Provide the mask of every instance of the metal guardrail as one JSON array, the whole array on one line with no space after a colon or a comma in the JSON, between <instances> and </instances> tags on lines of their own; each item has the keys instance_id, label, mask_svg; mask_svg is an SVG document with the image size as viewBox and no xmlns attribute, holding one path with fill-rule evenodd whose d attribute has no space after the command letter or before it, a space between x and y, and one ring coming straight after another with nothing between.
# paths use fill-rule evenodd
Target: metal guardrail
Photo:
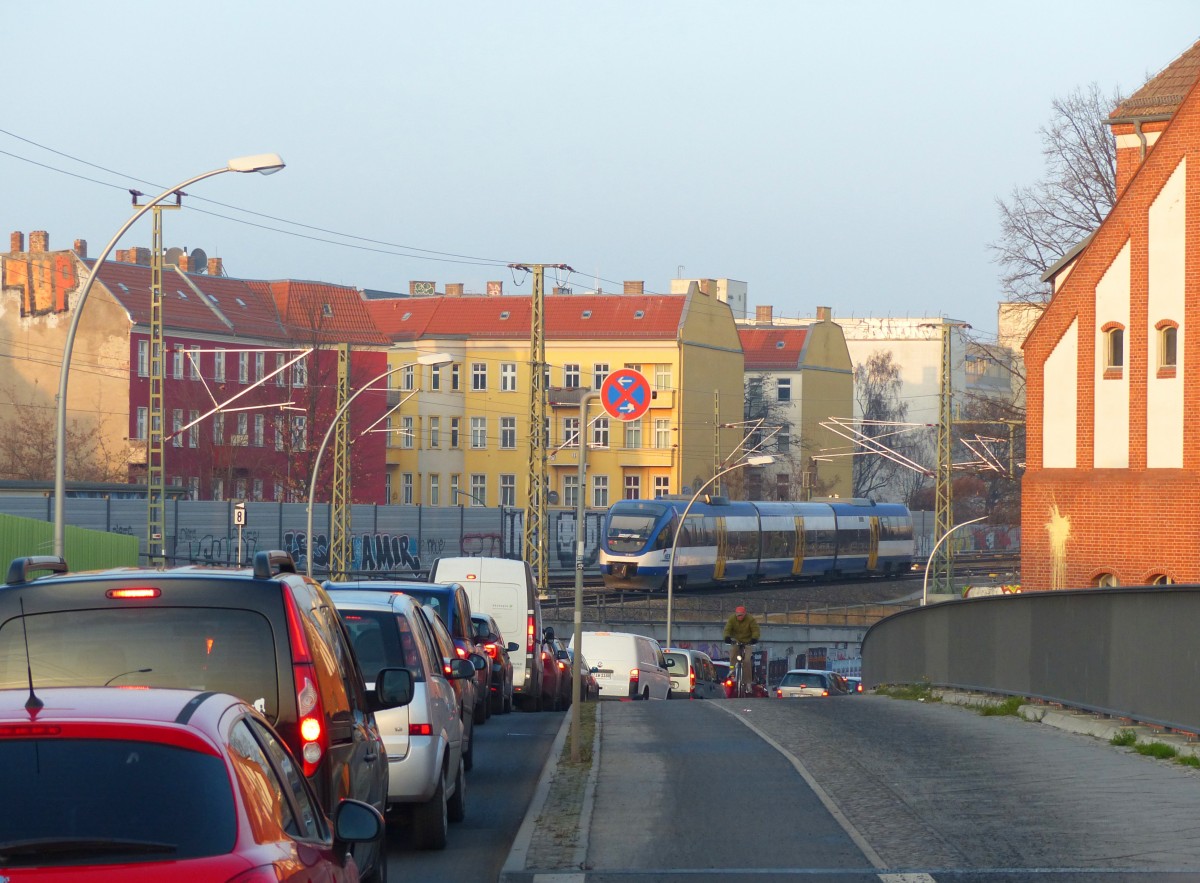
<instances>
[{"instance_id":1,"label":"metal guardrail","mask_svg":"<svg viewBox=\"0 0 1200 883\"><path fill-rule=\"evenodd\" d=\"M1200 690L1195 689L1200 670L1195 624L1200 621L1200 585L1174 585L1028 593L948 601L897 613L872 625L863 639L863 672L865 684L921 684L1026 697L1190 733L1200 733Z\"/></svg>"}]
</instances>

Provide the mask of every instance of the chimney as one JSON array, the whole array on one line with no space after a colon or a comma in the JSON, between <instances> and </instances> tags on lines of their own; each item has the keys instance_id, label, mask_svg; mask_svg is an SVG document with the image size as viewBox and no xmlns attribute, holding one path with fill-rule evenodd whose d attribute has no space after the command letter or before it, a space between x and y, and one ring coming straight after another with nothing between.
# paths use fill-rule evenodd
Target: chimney
<instances>
[{"instance_id":1,"label":"chimney","mask_svg":"<svg viewBox=\"0 0 1200 883\"><path fill-rule=\"evenodd\" d=\"M623 293L627 295L637 295L644 294L644 281L625 281Z\"/></svg>"},{"instance_id":2,"label":"chimney","mask_svg":"<svg viewBox=\"0 0 1200 883\"><path fill-rule=\"evenodd\" d=\"M80 239L76 239L74 242L74 246L73 250L77 256L83 259L87 259L87 244L86 240Z\"/></svg>"},{"instance_id":3,"label":"chimney","mask_svg":"<svg viewBox=\"0 0 1200 883\"><path fill-rule=\"evenodd\" d=\"M16 253L20 253L24 252L24 234L20 231L13 231L10 236L10 251Z\"/></svg>"},{"instance_id":4,"label":"chimney","mask_svg":"<svg viewBox=\"0 0 1200 883\"><path fill-rule=\"evenodd\" d=\"M29 250L32 253L46 252L49 251L49 240L47 231L33 231L30 233Z\"/></svg>"},{"instance_id":5,"label":"chimney","mask_svg":"<svg viewBox=\"0 0 1200 883\"><path fill-rule=\"evenodd\" d=\"M486 284L486 292L488 297L495 297L502 296L503 292L503 282L502 281L488 281Z\"/></svg>"},{"instance_id":6,"label":"chimney","mask_svg":"<svg viewBox=\"0 0 1200 883\"><path fill-rule=\"evenodd\" d=\"M462 297L464 293L464 283L446 283L445 295L449 297Z\"/></svg>"},{"instance_id":7,"label":"chimney","mask_svg":"<svg viewBox=\"0 0 1200 883\"><path fill-rule=\"evenodd\" d=\"M177 265L180 270L185 273L191 272L190 260L191 261L189 256L185 254L181 254L177 260Z\"/></svg>"},{"instance_id":8,"label":"chimney","mask_svg":"<svg viewBox=\"0 0 1200 883\"><path fill-rule=\"evenodd\" d=\"M128 262L149 267L151 259L150 249L142 247L136 247L129 249L126 253Z\"/></svg>"},{"instance_id":9,"label":"chimney","mask_svg":"<svg viewBox=\"0 0 1200 883\"><path fill-rule=\"evenodd\" d=\"M716 292L716 287L715 280L711 279L701 279L699 282L699 289L701 293L707 296L715 296Z\"/></svg>"},{"instance_id":10,"label":"chimney","mask_svg":"<svg viewBox=\"0 0 1200 883\"><path fill-rule=\"evenodd\" d=\"M827 306L819 306L817 309L817 317L818 321L827 323L832 322L831 308Z\"/></svg>"},{"instance_id":11,"label":"chimney","mask_svg":"<svg viewBox=\"0 0 1200 883\"><path fill-rule=\"evenodd\" d=\"M764 324L769 325L773 323L773 305L757 305L755 311L755 322L758 324Z\"/></svg>"},{"instance_id":12,"label":"chimney","mask_svg":"<svg viewBox=\"0 0 1200 883\"><path fill-rule=\"evenodd\" d=\"M213 258L209 258L207 262L207 273L209 276L216 277L224 276L223 263L222 259L218 256Z\"/></svg>"},{"instance_id":13,"label":"chimney","mask_svg":"<svg viewBox=\"0 0 1200 883\"><path fill-rule=\"evenodd\" d=\"M409 292L410 296L426 296L434 294L436 289L436 283L432 281L418 281L410 280L409 285Z\"/></svg>"}]
</instances>

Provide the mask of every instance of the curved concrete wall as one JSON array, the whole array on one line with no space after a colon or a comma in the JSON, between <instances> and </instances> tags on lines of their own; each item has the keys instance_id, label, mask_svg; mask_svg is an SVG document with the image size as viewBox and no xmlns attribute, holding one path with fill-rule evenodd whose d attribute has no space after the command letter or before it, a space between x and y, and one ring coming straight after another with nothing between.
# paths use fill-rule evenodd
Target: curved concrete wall
<instances>
[{"instance_id":1,"label":"curved concrete wall","mask_svg":"<svg viewBox=\"0 0 1200 883\"><path fill-rule=\"evenodd\" d=\"M921 683L1037 698L1200 734L1200 647L1195 624L1200 621L1200 586L1160 586L1033 593L950 601L898 613L873 625L863 639L863 672L865 685Z\"/></svg>"}]
</instances>

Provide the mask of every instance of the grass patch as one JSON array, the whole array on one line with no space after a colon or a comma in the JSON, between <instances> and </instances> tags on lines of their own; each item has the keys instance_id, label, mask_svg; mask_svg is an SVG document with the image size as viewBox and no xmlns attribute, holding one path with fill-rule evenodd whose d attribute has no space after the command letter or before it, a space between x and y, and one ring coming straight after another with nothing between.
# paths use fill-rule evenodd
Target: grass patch
<instances>
[{"instance_id":1,"label":"grass patch","mask_svg":"<svg viewBox=\"0 0 1200 883\"><path fill-rule=\"evenodd\" d=\"M1133 746L1135 751L1140 754L1160 759L1168 759L1177 757L1178 753L1174 747L1164 743L1158 742L1153 742L1146 744L1138 744Z\"/></svg>"},{"instance_id":2,"label":"grass patch","mask_svg":"<svg viewBox=\"0 0 1200 883\"><path fill-rule=\"evenodd\" d=\"M883 685L875 687L875 692L897 699L929 702L940 701L939 697L934 696L932 687L927 680L918 684L894 685Z\"/></svg>"},{"instance_id":3,"label":"grass patch","mask_svg":"<svg viewBox=\"0 0 1200 883\"><path fill-rule=\"evenodd\" d=\"M1019 709L1024 702L1023 697L1011 696L996 704L983 705L979 709L979 713L984 716L1019 716Z\"/></svg>"},{"instance_id":4,"label":"grass patch","mask_svg":"<svg viewBox=\"0 0 1200 883\"><path fill-rule=\"evenodd\" d=\"M1126 747L1136 745L1136 734L1133 730L1123 729L1110 738L1110 744L1120 747Z\"/></svg>"},{"instance_id":5,"label":"grass patch","mask_svg":"<svg viewBox=\"0 0 1200 883\"><path fill-rule=\"evenodd\" d=\"M598 701L580 702L580 766L586 769L590 768L596 729L596 718ZM573 729L568 735L560 757L560 765L567 766L574 766L572 759L572 744L575 734Z\"/></svg>"},{"instance_id":6,"label":"grass patch","mask_svg":"<svg viewBox=\"0 0 1200 883\"><path fill-rule=\"evenodd\" d=\"M1178 755L1175 759L1177 763L1192 767L1196 767L1200 768L1200 757L1193 755Z\"/></svg>"}]
</instances>

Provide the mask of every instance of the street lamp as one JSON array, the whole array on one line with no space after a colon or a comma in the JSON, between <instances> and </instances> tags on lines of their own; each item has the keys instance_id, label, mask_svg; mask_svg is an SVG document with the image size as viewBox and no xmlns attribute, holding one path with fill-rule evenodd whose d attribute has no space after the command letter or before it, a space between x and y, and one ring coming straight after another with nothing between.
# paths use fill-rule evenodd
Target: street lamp
<instances>
[{"instance_id":1,"label":"street lamp","mask_svg":"<svg viewBox=\"0 0 1200 883\"><path fill-rule=\"evenodd\" d=\"M940 545L944 541L956 530L960 528L979 521L983 520L988 516L981 516L976 518L963 522L950 528L935 544L927 561L923 581L922 606L925 606L927 602L927 590L929 570L935 553Z\"/></svg>"},{"instance_id":2,"label":"street lamp","mask_svg":"<svg viewBox=\"0 0 1200 883\"><path fill-rule=\"evenodd\" d=\"M673 576L677 545L680 533L692 506L708 486L725 474L746 466L765 466L774 462L774 457L770 455L758 455L748 457L716 473L710 478L694 493L684 510L675 530L670 551L667 580L666 643L666 647L672 647L671 638L673 603Z\"/></svg>"},{"instance_id":3,"label":"street lamp","mask_svg":"<svg viewBox=\"0 0 1200 883\"><path fill-rule=\"evenodd\" d=\"M423 365L442 365L451 363L454 359L450 354L442 352L421 354L416 360L388 370L380 374L351 394L334 415L313 461L307 508L306 542L307 546L306 561L306 573L311 579L313 564L313 502L315 495L320 462L333 432L343 415L358 396L380 380L418 364Z\"/></svg>"},{"instance_id":4,"label":"street lamp","mask_svg":"<svg viewBox=\"0 0 1200 883\"><path fill-rule=\"evenodd\" d=\"M201 180L227 172L272 174L285 167L283 160L277 154L259 154L230 160L226 166L197 175L168 189L139 207L118 231L97 257L79 292L66 337L61 364L56 410L54 519L54 555L64 556L65 512L65 483L66 411L68 376L75 336L85 302L104 261L120 239L141 216L168 197Z\"/></svg>"}]
</instances>

